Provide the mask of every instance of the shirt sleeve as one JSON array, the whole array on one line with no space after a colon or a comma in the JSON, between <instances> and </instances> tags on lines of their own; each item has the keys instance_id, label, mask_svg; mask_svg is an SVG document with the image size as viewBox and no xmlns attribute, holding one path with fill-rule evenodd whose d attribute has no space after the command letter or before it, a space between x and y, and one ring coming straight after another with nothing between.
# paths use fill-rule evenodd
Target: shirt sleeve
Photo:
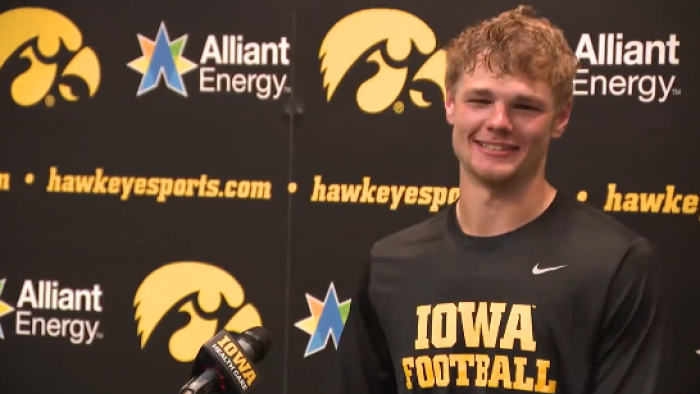
<instances>
[{"instance_id":1,"label":"shirt sleeve","mask_svg":"<svg viewBox=\"0 0 700 394\"><path fill-rule=\"evenodd\" d=\"M369 295L370 275L369 264L362 276L360 284L352 299L348 317L345 324L333 362L331 375L328 379L323 391L328 394L394 394L398 392L393 366L385 335Z\"/></svg>"},{"instance_id":2,"label":"shirt sleeve","mask_svg":"<svg viewBox=\"0 0 700 394\"><path fill-rule=\"evenodd\" d=\"M654 394L659 374L663 337L659 277L659 259L656 251L647 240L641 239L631 247L621 264L610 285L601 330L596 347L592 394Z\"/></svg>"}]
</instances>

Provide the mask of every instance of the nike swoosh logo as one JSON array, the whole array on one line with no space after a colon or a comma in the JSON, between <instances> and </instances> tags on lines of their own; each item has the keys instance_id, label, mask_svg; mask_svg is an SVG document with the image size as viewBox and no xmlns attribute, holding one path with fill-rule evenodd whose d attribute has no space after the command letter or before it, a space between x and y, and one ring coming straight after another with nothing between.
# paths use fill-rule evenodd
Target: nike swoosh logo
<instances>
[{"instance_id":1,"label":"nike swoosh logo","mask_svg":"<svg viewBox=\"0 0 700 394\"><path fill-rule=\"evenodd\" d=\"M567 266L565 265L555 267L545 268L540 269L539 267L539 263L538 263L533 267L532 272L535 275L537 275L556 270L562 268Z\"/></svg>"}]
</instances>

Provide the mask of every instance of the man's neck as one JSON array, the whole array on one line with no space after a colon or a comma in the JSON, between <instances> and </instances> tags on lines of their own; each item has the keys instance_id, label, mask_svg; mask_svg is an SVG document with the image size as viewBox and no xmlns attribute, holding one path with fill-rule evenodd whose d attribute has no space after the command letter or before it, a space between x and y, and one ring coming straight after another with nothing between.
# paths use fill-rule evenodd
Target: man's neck
<instances>
[{"instance_id":1,"label":"man's neck","mask_svg":"<svg viewBox=\"0 0 700 394\"><path fill-rule=\"evenodd\" d=\"M519 186L499 191L475 181L461 170L460 175L460 197L456 205L457 220L463 231L469 235L485 237L500 235L514 230L530 222L542 214L552 202L557 192L542 176L537 176L527 182L523 182Z\"/></svg>"}]
</instances>

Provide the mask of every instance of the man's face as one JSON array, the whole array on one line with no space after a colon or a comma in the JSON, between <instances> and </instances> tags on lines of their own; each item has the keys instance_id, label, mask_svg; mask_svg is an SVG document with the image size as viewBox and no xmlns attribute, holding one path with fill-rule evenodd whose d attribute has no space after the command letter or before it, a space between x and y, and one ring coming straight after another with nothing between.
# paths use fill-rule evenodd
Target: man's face
<instances>
[{"instance_id":1,"label":"man's face","mask_svg":"<svg viewBox=\"0 0 700 394\"><path fill-rule=\"evenodd\" d=\"M534 176L544 163L551 139L560 138L567 124L571 110L571 104L558 109L550 87L546 83L512 75L497 75L482 67L469 74L464 75L452 93L448 92L446 104L446 116L449 123L453 125L453 149L463 168L469 175L486 184L503 185Z\"/></svg>"}]
</instances>

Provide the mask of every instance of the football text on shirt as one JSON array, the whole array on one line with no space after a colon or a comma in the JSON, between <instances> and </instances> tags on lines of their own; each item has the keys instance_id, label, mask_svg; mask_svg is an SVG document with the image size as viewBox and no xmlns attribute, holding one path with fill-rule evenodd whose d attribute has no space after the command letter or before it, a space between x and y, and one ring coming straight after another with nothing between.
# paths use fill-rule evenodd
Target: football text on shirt
<instances>
[{"instance_id":1,"label":"football text on shirt","mask_svg":"<svg viewBox=\"0 0 700 394\"><path fill-rule=\"evenodd\" d=\"M419 351L431 348L450 350L462 339L465 348L500 349L509 351L535 352L536 348L533 331L532 312L534 305L478 302L460 302L418 306L416 310L417 320L417 337L415 341L415 350ZM556 393L556 381L547 379L551 361L540 359L533 360L525 353L521 356L491 355L475 352L457 354L440 353L433 355L420 355L413 357L403 357L402 362L407 389L411 390L416 383L422 388L457 386L491 387L542 393ZM531 362L536 370L536 377L528 377L525 370ZM452 368L456 368L456 379L451 382ZM458 338L458 324L462 329L464 338ZM502 337L498 338L502 324L506 324Z\"/></svg>"}]
</instances>

